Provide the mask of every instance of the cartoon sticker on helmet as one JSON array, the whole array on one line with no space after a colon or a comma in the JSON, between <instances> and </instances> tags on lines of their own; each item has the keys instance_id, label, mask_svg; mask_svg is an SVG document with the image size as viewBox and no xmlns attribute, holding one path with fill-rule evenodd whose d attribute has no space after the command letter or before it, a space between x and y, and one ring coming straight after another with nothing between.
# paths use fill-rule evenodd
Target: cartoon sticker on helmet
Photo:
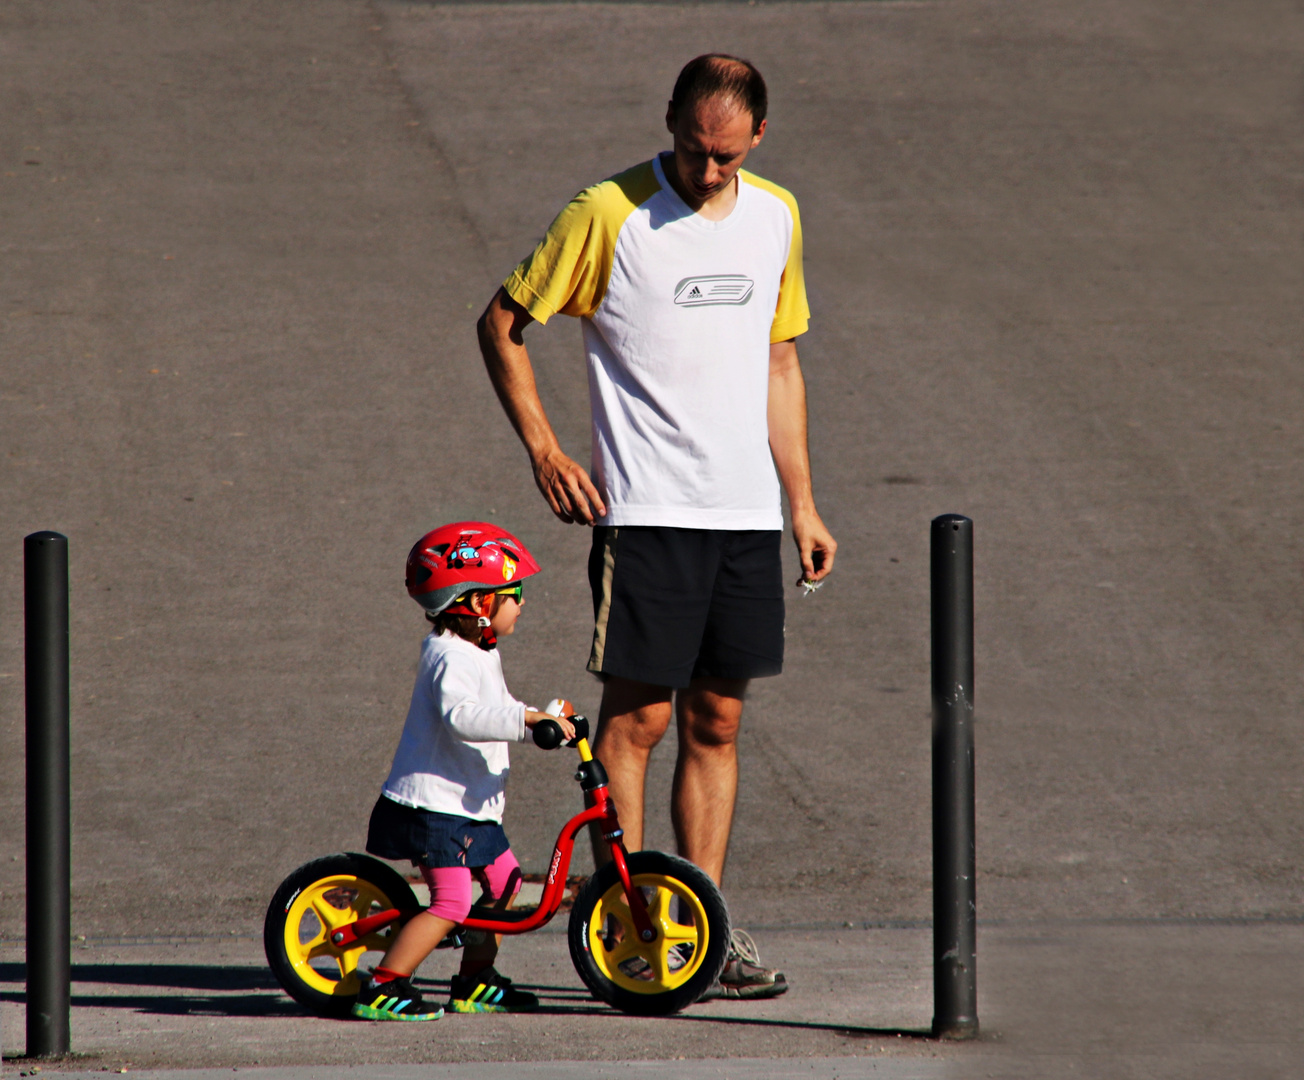
<instances>
[{"instance_id":1,"label":"cartoon sticker on helmet","mask_svg":"<svg viewBox=\"0 0 1304 1080\"><path fill-rule=\"evenodd\" d=\"M479 552L469 539L460 537L458 542L449 556L447 564L451 567L460 567L478 560L480 556Z\"/></svg>"},{"instance_id":2,"label":"cartoon sticker on helmet","mask_svg":"<svg viewBox=\"0 0 1304 1080\"><path fill-rule=\"evenodd\" d=\"M516 572L517 564L511 557L504 555L503 560L503 581L510 581Z\"/></svg>"}]
</instances>

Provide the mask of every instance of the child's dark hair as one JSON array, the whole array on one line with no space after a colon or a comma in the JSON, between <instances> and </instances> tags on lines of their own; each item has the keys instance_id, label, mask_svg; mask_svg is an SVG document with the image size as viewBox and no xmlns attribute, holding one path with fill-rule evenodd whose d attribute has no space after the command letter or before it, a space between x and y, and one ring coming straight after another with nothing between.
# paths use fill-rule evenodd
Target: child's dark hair
<instances>
[{"instance_id":1,"label":"child's dark hair","mask_svg":"<svg viewBox=\"0 0 1304 1080\"><path fill-rule=\"evenodd\" d=\"M476 616L457 614L444 611L434 615L427 613L426 617L437 634L447 632L474 644L479 643L484 630L479 624ZM486 592L479 590L475 590L468 594L474 604L479 602ZM495 596L493 610L496 611L502 598ZM456 599L461 602L463 596Z\"/></svg>"}]
</instances>

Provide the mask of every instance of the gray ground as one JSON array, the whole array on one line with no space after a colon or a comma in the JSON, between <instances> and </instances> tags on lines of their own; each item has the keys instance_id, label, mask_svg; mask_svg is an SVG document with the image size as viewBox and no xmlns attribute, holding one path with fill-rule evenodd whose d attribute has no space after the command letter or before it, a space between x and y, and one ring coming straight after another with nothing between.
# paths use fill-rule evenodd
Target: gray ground
<instances>
[{"instance_id":1,"label":"gray ground","mask_svg":"<svg viewBox=\"0 0 1304 1080\"><path fill-rule=\"evenodd\" d=\"M743 740L745 779L725 886L735 918L806 982L767 1009L802 1019L847 985L809 962L843 923L911 924L929 917L927 520L945 510L972 515L978 544L978 840L984 1047L922 1049L1009 1069L1054 1052L1108 1075L1276 1074L1304 1042L1299 1018L1273 1002L1300 999L1304 894L1301 491L1304 469L1301 63L1304 27L1298 3L948 2L649 6L12 0L0 12L0 496L10 539L0 544L0 743L0 936L23 934L21 536L48 527L72 538L74 684L74 931L95 941L257 933L268 896L285 872L313 855L356 846L398 733L422 624L399 582L406 547L435 522L488 515L522 533L547 567L504 654L511 686L532 701L563 693L594 710L598 688L581 671L589 633L582 532L551 520L478 364L472 318L574 190L663 148L662 105L679 64L708 47L753 57L772 87L772 129L750 163L801 200L814 324L800 345L809 383L817 498L842 547L833 584L790 605L788 673L754 687ZM519 750L507 824L528 871L542 869L556 825L576 805L567 759ZM566 446L583 457L587 407L575 325L562 319L530 336L547 405ZM927 1027L927 949L917 950L913 998L876 979L877 944L842 945L870 987L839 1023ZM669 746L654 772L649 845L668 846ZM140 1029L140 1062L226 1063ZM809 1032L784 1043L795 1055L877 1054L877 1047ZM706 1024L701 1054L782 1053ZM580 1026L555 1041L528 1039L531 1057L590 1057ZM213 964L211 939L184 951L186 965ZM4 1046L14 1047L18 1006L5 1000Z\"/></svg>"},{"instance_id":2,"label":"gray ground","mask_svg":"<svg viewBox=\"0 0 1304 1080\"><path fill-rule=\"evenodd\" d=\"M314 1064L317 1076L339 1076L356 1067L377 1078L381 1067L444 1062L498 1062L504 1073L456 1072L462 1080L553 1079L553 1074L521 1072L523 1060L566 1062L567 1077L642 1080L610 1063L674 1058L663 1067L675 1080L722 1076L770 1080L882 1077L886 1080L935 1080L992 1076L1031 1080L1075 1076L1112 1080L1256 1080L1299 1075L1304 926L1155 923L1074 924L1063 921L984 928L980 933L982 1042L940 1045L924 1037L931 1012L930 930L917 928L757 931L766 953L783 958L794 989L774 1002L704 1004L665 1020L629 1019L591 1002L570 966L563 936L548 932L525 936L504 946L504 966L542 997L539 1016L447 1016L433 1025L361 1024L309 1018L282 994L264 964L256 937L79 943L73 951L73 1046L78 1056L44 1069L95 1071L173 1068L286 1068ZM10 1057L24 1045L21 947L0 947L0 1037ZM419 983L436 998L446 992L450 963L438 953L421 969ZM302 1080L302 1071L266 1080Z\"/></svg>"}]
</instances>

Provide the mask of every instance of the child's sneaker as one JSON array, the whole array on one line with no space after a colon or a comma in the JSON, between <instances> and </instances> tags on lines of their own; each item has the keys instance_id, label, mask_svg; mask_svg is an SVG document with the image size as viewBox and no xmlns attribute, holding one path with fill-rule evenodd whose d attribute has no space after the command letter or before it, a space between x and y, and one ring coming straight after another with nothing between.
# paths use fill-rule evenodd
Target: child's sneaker
<instances>
[{"instance_id":1,"label":"child's sneaker","mask_svg":"<svg viewBox=\"0 0 1304 1080\"><path fill-rule=\"evenodd\" d=\"M458 1013L522 1012L537 1010L539 1003L538 998L533 994L513 988L511 979L498 973L491 965L474 976L454 976L451 982L450 1007Z\"/></svg>"},{"instance_id":2,"label":"child's sneaker","mask_svg":"<svg viewBox=\"0 0 1304 1080\"><path fill-rule=\"evenodd\" d=\"M355 1018L377 1021L430 1021L439 1019L445 1013L441 1006L428 1004L405 976L379 983L373 978L364 979L357 1000L350 1011Z\"/></svg>"}]
</instances>

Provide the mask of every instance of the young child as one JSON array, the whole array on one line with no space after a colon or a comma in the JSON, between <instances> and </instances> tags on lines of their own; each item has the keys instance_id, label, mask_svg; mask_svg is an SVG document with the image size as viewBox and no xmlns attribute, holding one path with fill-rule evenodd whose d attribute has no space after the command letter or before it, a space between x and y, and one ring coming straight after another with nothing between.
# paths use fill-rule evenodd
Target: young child
<instances>
[{"instance_id":1,"label":"young child","mask_svg":"<svg viewBox=\"0 0 1304 1080\"><path fill-rule=\"evenodd\" d=\"M445 936L465 918L472 904L472 875L499 906L507 907L520 886L521 872L502 827L509 742L522 742L539 720L556 719L569 739L575 735L569 720L531 710L508 694L495 642L513 632L523 604L521 582L541 569L518 539L496 526L479 521L445 525L423 536L407 557L406 582L409 594L422 605L433 628L423 641L415 687L392 767L370 819L366 851L384 858L413 861L430 889L431 905L404 924L370 978L364 979L352 1015L369 1020L436 1020L444 1009L425 1001L409 980L414 971ZM494 967L500 939L486 933L464 949L460 972L452 980L450 1007L460 1012L527 1011L538 1007L536 996L516 989Z\"/></svg>"}]
</instances>

